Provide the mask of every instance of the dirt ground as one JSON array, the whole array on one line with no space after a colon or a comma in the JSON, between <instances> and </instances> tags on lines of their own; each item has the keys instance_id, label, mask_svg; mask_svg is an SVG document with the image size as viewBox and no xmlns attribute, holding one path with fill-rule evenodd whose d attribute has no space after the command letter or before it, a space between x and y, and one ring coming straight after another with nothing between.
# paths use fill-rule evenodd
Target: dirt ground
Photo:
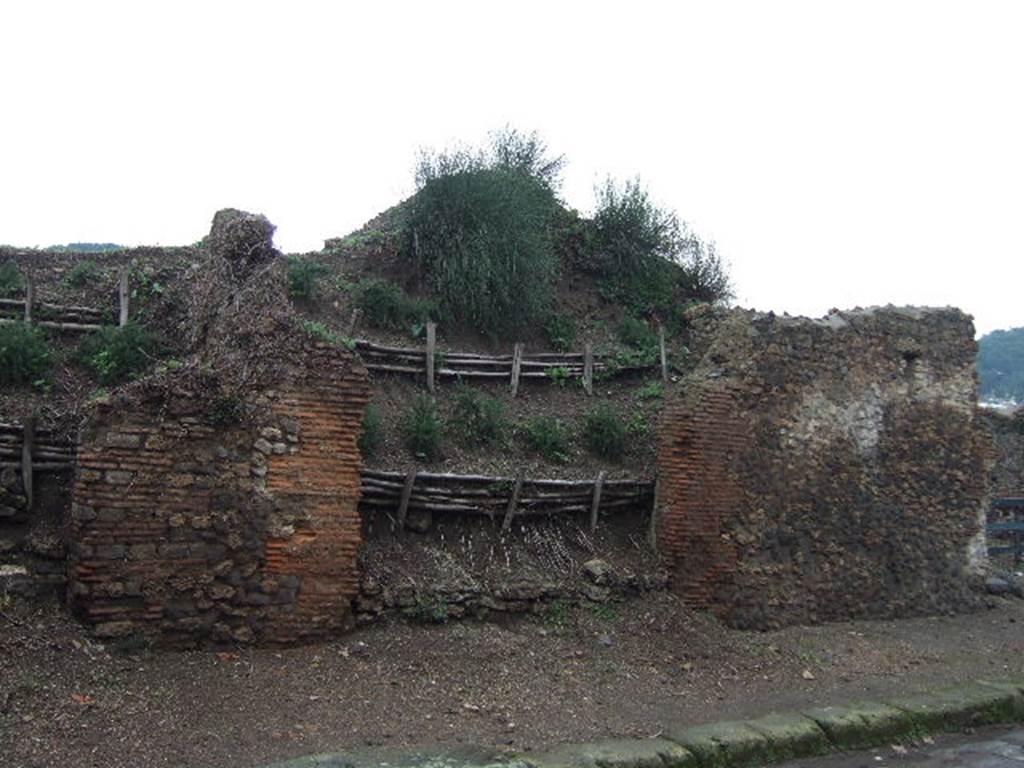
<instances>
[{"instance_id":1,"label":"dirt ground","mask_svg":"<svg viewBox=\"0 0 1024 768\"><path fill-rule=\"evenodd\" d=\"M671 725L758 715L769 711L882 695L989 675L1021 674L1024 669L1024 602L993 599L990 609L977 614L888 621L861 621L760 633L730 631L708 615L684 610L672 595L661 593L614 606L563 607L501 623L468 621L422 626L397 619L357 631L332 642L289 649L168 652L117 649L97 643L58 608L10 602L0 615L0 754L5 768L28 766L187 766L246 767L298 755L357 746L467 742L523 751L565 741L615 736L648 737Z\"/></svg>"}]
</instances>

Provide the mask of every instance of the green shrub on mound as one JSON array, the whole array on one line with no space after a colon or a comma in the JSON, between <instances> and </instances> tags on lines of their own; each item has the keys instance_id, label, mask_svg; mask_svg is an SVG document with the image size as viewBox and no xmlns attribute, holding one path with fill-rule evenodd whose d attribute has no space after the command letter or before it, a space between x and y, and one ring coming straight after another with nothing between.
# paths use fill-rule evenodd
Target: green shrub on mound
<instances>
[{"instance_id":1,"label":"green shrub on mound","mask_svg":"<svg viewBox=\"0 0 1024 768\"><path fill-rule=\"evenodd\" d=\"M160 345L155 337L143 326L130 322L122 327L106 327L96 332L86 339L80 350L80 357L94 372L103 385L116 384L135 376L149 368L156 360L160 353Z\"/></svg>"},{"instance_id":2,"label":"green shrub on mound","mask_svg":"<svg viewBox=\"0 0 1024 768\"><path fill-rule=\"evenodd\" d=\"M417 193L408 201L402 254L417 266L444 313L453 320L486 333L497 334L521 329L546 318L550 305L550 286L558 265L552 242L552 225L559 206L554 189L562 161L547 159L544 144L534 135L526 136L510 130L493 135L490 146L484 151L461 150L422 157L417 172Z\"/></svg>"},{"instance_id":3,"label":"green shrub on mound","mask_svg":"<svg viewBox=\"0 0 1024 768\"><path fill-rule=\"evenodd\" d=\"M680 301L702 301L713 303L728 299L732 293L727 271L713 244L702 240L679 219L675 212L657 205L637 178L620 184L609 178L596 192L597 204L587 245L592 250L589 268L604 278L606 290L635 313L646 314L654 312L669 316Z\"/></svg>"},{"instance_id":4,"label":"green shrub on mound","mask_svg":"<svg viewBox=\"0 0 1024 768\"><path fill-rule=\"evenodd\" d=\"M424 326L427 321L437 318L439 313L435 302L429 300L410 297L401 287L387 280L371 278L360 281L352 290L355 306L361 310L364 316L371 325L385 329L411 331Z\"/></svg>"},{"instance_id":5,"label":"green shrub on mound","mask_svg":"<svg viewBox=\"0 0 1024 768\"><path fill-rule=\"evenodd\" d=\"M0 324L0 384L7 385L34 384L44 378L49 371L52 359L52 354L44 332L37 327L18 322Z\"/></svg>"},{"instance_id":6,"label":"green shrub on mound","mask_svg":"<svg viewBox=\"0 0 1024 768\"><path fill-rule=\"evenodd\" d=\"M329 273L329 268L324 264L302 256L293 255L288 257L287 264L288 285L289 297L305 301L312 301L316 296L319 286L320 280Z\"/></svg>"},{"instance_id":7,"label":"green shrub on mound","mask_svg":"<svg viewBox=\"0 0 1024 768\"><path fill-rule=\"evenodd\" d=\"M607 405L603 405L593 411L587 413L584 419L583 439L589 450L594 454L600 457L613 460L620 459L625 450L627 434L627 429L620 415Z\"/></svg>"},{"instance_id":8,"label":"green shrub on mound","mask_svg":"<svg viewBox=\"0 0 1024 768\"><path fill-rule=\"evenodd\" d=\"M66 284L73 287L81 288L96 282L102 277L102 269L93 260L84 260L77 263L69 272L65 278Z\"/></svg>"},{"instance_id":9,"label":"green shrub on mound","mask_svg":"<svg viewBox=\"0 0 1024 768\"><path fill-rule=\"evenodd\" d=\"M571 439L569 431L561 421L551 417L542 416L530 420L521 427L520 433L528 449L539 454L549 461L563 463L569 460L570 443Z\"/></svg>"},{"instance_id":10,"label":"green shrub on mound","mask_svg":"<svg viewBox=\"0 0 1024 768\"><path fill-rule=\"evenodd\" d=\"M358 440L358 447L363 457L368 458L373 456L379 448L383 441L382 426L382 420L379 408L371 403L365 410L362 425L362 431Z\"/></svg>"},{"instance_id":11,"label":"green shrub on mound","mask_svg":"<svg viewBox=\"0 0 1024 768\"><path fill-rule=\"evenodd\" d=\"M19 294L25 289L25 280L18 267L12 260L0 265L0 298L9 298Z\"/></svg>"},{"instance_id":12,"label":"green shrub on mound","mask_svg":"<svg viewBox=\"0 0 1024 768\"><path fill-rule=\"evenodd\" d=\"M505 405L502 401L465 384L460 384L454 393L452 411L448 420L448 428L463 445L500 445L506 442L509 427Z\"/></svg>"},{"instance_id":13,"label":"green shrub on mound","mask_svg":"<svg viewBox=\"0 0 1024 768\"><path fill-rule=\"evenodd\" d=\"M403 428L406 446L413 454L426 460L431 460L439 458L442 434L442 423L437 411L435 401L429 395L418 395L413 401L404 419Z\"/></svg>"}]
</instances>

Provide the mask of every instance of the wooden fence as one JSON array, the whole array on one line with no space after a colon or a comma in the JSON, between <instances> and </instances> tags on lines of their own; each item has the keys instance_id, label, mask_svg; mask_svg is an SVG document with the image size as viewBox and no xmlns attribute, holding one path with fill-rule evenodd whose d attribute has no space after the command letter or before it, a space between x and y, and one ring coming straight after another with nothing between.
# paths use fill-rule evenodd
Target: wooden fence
<instances>
[{"instance_id":1,"label":"wooden fence","mask_svg":"<svg viewBox=\"0 0 1024 768\"><path fill-rule=\"evenodd\" d=\"M594 374L609 370L621 372L657 370L660 365L612 365L609 356L595 353L591 344L587 344L582 352L558 352L526 353L523 343L516 343L511 353L504 355L488 355L473 353L436 350L436 326L431 322L427 328L427 342L424 348L408 348L381 345L367 340L355 340L355 349L362 359L368 370L425 376L428 388L433 393L437 377L468 379L508 380L514 398L523 379L581 379L586 393L593 394ZM667 380L668 372L664 330L659 328L661 378Z\"/></svg>"},{"instance_id":2,"label":"wooden fence","mask_svg":"<svg viewBox=\"0 0 1024 768\"><path fill-rule=\"evenodd\" d=\"M102 329L103 325L104 310L85 306L63 305L37 301L35 297L35 288L31 276L26 276L25 298L21 299L0 299L0 323L22 322L61 331L86 332ZM119 270L118 283L118 309L119 325L124 326L129 319L130 299L128 269L123 267Z\"/></svg>"},{"instance_id":3,"label":"wooden fence","mask_svg":"<svg viewBox=\"0 0 1024 768\"><path fill-rule=\"evenodd\" d=\"M506 530L510 527L514 518L589 513L591 529L595 528L600 514L650 504L654 496L654 482L636 479L607 479L604 472L589 480L529 479L521 475L511 477L445 474L422 472L399 473L365 468L361 474L362 504L379 509L396 510L396 527L403 528L409 509L444 513L485 515L493 518L500 517ZM23 424L0 423L0 468L20 469L30 506L33 496L33 475L38 472L69 471L75 467L76 448L72 443L55 440L50 430L36 427L34 421L28 420Z\"/></svg>"},{"instance_id":4,"label":"wooden fence","mask_svg":"<svg viewBox=\"0 0 1024 768\"><path fill-rule=\"evenodd\" d=\"M70 471L75 467L76 448L72 443L54 440L51 430L36 428L34 421L30 419L21 424L0 423L0 468L14 468L20 470L26 497L31 510L34 497L34 474L38 472L59 471Z\"/></svg>"},{"instance_id":5,"label":"wooden fence","mask_svg":"<svg viewBox=\"0 0 1024 768\"><path fill-rule=\"evenodd\" d=\"M362 473L362 505L396 510L395 527L403 529L409 509L425 510L431 512L482 515L503 520L503 529L508 530L515 518L570 514L589 513L591 530L595 529L600 513L653 503L654 482L634 479L607 479L604 472L589 480L528 479L521 475L514 477L442 474L421 472L403 473L364 469Z\"/></svg>"}]
</instances>

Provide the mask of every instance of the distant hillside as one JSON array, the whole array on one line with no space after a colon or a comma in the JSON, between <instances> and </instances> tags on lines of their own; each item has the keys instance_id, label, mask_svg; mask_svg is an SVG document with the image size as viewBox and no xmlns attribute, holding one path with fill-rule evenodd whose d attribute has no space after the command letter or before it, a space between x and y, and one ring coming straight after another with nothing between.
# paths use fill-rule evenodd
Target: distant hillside
<instances>
[{"instance_id":1,"label":"distant hillside","mask_svg":"<svg viewBox=\"0 0 1024 768\"><path fill-rule=\"evenodd\" d=\"M997 330L982 337L979 343L979 352L977 364L980 380L980 394L982 398L1011 398L1018 402L1024 402L1024 326L1008 330Z\"/></svg>"},{"instance_id":2,"label":"distant hillside","mask_svg":"<svg viewBox=\"0 0 1024 768\"><path fill-rule=\"evenodd\" d=\"M112 243L70 243L66 245L52 245L44 249L46 252L69 253L98 253L123 250L124 246Z\"/></svg>"}]
</instances>

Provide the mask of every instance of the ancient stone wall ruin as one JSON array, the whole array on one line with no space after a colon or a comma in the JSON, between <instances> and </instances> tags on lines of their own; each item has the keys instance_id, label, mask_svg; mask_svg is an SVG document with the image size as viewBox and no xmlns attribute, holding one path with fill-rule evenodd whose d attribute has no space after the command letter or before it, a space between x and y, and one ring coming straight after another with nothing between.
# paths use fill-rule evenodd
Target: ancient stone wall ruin
<instances>
[{"instance_id":1,"label":"ancient stone wall ruin","mask_svg":"<svg viewBox=\"0 0 1024 768\"><path fill-rule=\"evenodd\" d=\"M719 316L695 319L694 347L701 361L670 397L664 413L659 448L659 497L656 511L658 547L674 564L673 587L692 607L713 608L734 626L759 627L861 616L884 616L947 609L972 602L971 576L984 562L984 525L990 446L976 409L975 346L970 318L955 310L885 309L835 313L823 320L794 319L737 310Z\"/></svg>"},{"instance_id":2,"label":"ancient stone wall ruin","mask_svg":"<svg viewBox=\"0 0 1024 768\"><path fill-rule=\"evenodd\" d=\"M994 412L985 412L984 417L993 437L995 457L991 475L991 492L994 497L1024 497L1024 408L1011 415Z\"/></svg>"},{"instance_id":3,"label":"ancient stone wall ruin","mask_svg":"<svg viewBox=\"0 0 1024 768\"><path fill-rule=\"evenodd\" d=\"M176 335L185 339L185 359L117 389L106 403L94 404L80 433L69 535L68 580L72 608L104 636L146 635L164 643L235 642L289 642L323 635L345 625L358 587L356 556L361 538L359 503L361 458L356 444L369 394L368 374L354 353L337 344L318 341L303 330L288 301L283 260L271 245L272 225L262 216L226 209L215 216L203 261L194 267Z\"/></svg>"},{"instance_id":4,"label":"ancient stone wall ruin","mask_svg":"<svg viewBox=\"0 0 1024 768\"><path fill-rule=\"evenodd\" d=\"M252 401L259 415L234 424L201 401L177 392L171 412L144 405L122 410L115 401L98 411L82 435L71 520L69 575L72 605L102 636L159 635L163 641L188 643L200 640L286 642L324 634L343 626L358 585L355 557L360 543L358 433L368 393L365 372L352 360L339 360L337 349L310 343L311 375L302 373Z\"/></svg>"}]
</instances>

